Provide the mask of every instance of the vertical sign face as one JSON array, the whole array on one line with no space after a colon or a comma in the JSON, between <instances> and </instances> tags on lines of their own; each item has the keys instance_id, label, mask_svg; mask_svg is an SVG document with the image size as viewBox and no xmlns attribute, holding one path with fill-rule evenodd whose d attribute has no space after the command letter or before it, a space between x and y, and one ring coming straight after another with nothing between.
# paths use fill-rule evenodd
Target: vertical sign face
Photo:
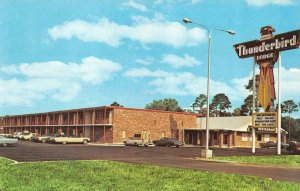
<instances>
[{"instance_id":1,"label":"vertical sign face","mask_svg":"<svg viewBox=\"0 0 300 191\"><path fill-rule=\"evenodd\" d=\"M262 129L260 130L267 129L265 130L272 128L277 128L277 112L265 112L263 113L253 113L252 116L252 127Z\"/></svg>"}]
</instances>

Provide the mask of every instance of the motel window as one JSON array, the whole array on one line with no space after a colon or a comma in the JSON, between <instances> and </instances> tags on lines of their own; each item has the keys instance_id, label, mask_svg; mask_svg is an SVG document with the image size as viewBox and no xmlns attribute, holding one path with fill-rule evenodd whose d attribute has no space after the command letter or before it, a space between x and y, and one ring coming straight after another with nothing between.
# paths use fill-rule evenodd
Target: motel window
<instances>
[{"instance_id":1,"label":"motel window","mask_svg":"<svg viewBox=\"0 0 300 191\"><path fill-rule=\"evenodd\" d=\"M259 134L257 136L257 141L262 141L262 136L263 135Z\"/></svg>"},{"instance_id":2,"label":"motel window","mask_svg":"<svg viewBox=\"0 0 300 191\"><path fill-rule=\"evenodd\" d=\"M242 133L242 141L248 141L248 134L246 133Z\"/></svg>"},{"instance_id":3,"label":"motel window","mask_svg":"<svg viewBox=\"0 0 300 191\"><path fill-rule=\"evenodd\" d=\"M161 137L165 137L165 132L162 132Z\"/></svg>"},{"instance_id":4,"label":"motel window","mask_svg":"<svg viewBox=\"0 0 300 191\"><path fill-rule=\"evenodd\" d=\"M270 134L264 134L264 141L266 142L270 141Z\"/></svg>"}]
</instances>

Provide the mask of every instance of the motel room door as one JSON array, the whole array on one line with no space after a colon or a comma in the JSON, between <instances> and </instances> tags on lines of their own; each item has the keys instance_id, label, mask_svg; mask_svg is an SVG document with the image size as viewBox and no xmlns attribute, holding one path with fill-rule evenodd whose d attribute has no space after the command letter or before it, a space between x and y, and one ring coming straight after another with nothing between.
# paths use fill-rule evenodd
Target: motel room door
<instances>
[{"instance_id":1,"label":"motel room door","mask_svg":"<svg viewBox=\"0 0 300 191\"><path fill-rule=\"evenodd\" d=\"M224 132L223 135L223 145L226 145L224 146L228 145L229 133L228 132Z\"/></svg>"}]
</instances>

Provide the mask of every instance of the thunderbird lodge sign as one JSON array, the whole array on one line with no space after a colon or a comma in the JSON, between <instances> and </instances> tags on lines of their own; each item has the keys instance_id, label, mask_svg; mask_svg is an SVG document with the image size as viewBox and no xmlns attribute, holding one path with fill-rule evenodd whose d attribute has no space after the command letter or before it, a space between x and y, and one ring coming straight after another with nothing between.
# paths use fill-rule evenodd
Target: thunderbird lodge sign
<instances>
[{"instance_id":1,"label":"thunderbird lodge sign","mask_svg":"<svg viewBox=\"0 0 300 191\"><path fill-rule=\"evenodd\" d=\"M272 117L273 114L268 113L269 110L270 106L274 106L274 100L276 100L274 75L273 70L275 64L278 58L280 51L283 51L298 48L300 44L300 30L291 31L286 33L278 34L273 37L273 33L276 30L270 26L262 27L260 31L261 35L260 39L255 40L237 44L234 45L234 48L239 58L243 58L254 57L255 63L259 65L260 70L258 90L258 98L259 104L268 114L264 117L260 116L264 114L260 114L252 117L258 120L253 120L253 127L260 128L266 127L271 128L276 128L275 122L276 124L277 116L273 122L272 120L273 125L267 122L269 117L273 118Z\"/></svg>"},{"instance_id":2,"label":"thunderbird lodge sign","mask_svg":"<svg viewBox=\"0 0 300 191\"><path fill-rule=\"evenodd\" d=\"M300 30L295 30L297 31L293 31L286 33L280 34L273 37L272 36L271 34L267 35L263 35L261 40L256 40L243 43L234 45L235 50L239 57L241 58L254 57L257 63L268 61L272 61L276 63L278 55L278 51L282 51L297 48L299 47L300 31ZM266 27L267 29L265 30L274 31L271 27ZM264 26L261 31L265 31ZM268 39L263 40L264 38L268 38Z\"/></svg>"}]
</instances>

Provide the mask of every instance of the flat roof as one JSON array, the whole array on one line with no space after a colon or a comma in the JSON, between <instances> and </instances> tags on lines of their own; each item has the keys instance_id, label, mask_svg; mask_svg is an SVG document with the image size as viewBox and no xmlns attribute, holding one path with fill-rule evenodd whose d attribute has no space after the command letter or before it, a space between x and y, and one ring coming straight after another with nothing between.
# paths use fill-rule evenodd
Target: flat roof
<instances>
[{"instance_id":1,"label":"flat roof","mask_svg":"<svg viewBox=\"0 0 300 191\"><path fill-rule=\"evenodd\" d=\"M44 112L34 113L30 113L14 115L10 115L0 116L0 118L11 117L19 117L23 116L40 115L51 114L60 113L71 112L82 111L95 110L99 109L103 110L108 109L114 109L131 110L142 111L151 112L168 113L177 114L188 115L201 116L198 114L194 113L180 112L172 111L154 110L145 109L133 108L122 107L114 106L99 106L95 107L83 108L73 109L63 110Z\"/></svg>"}]
</instances>

